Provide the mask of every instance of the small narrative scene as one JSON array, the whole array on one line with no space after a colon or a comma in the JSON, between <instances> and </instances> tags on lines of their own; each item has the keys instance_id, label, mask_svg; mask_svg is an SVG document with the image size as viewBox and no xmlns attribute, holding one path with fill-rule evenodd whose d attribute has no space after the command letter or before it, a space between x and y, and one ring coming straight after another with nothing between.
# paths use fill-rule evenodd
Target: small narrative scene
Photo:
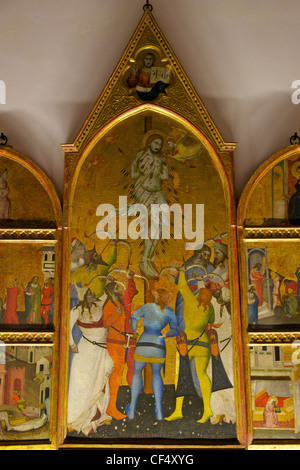
<instances>
[{"instance_id":1,"label":"small narrative scene","mask_svg":"<svg viewBox=\"0 0 300 470\"><path fill-rule=\"evenodd\" d=\"M32 440L49 439L50 403L52 375L52 347L46 346L35 346L30 345L26 346L7 345L0 340L0 441Z\"/></svg>"},{"instance_id":2,"label":"small narrative scene","mask_svg":"<svg viewBox=\"0 0 300 470\"><path fill-rule=\"evenodd\" d=\"M54 285L55 261L55 245L33 242L5 242L0 243L0 257L1 261L0 278L0 328L6 327L12 328L29 327L36 325L43 327L53 327L53 321Z\"/></svg>"},{"instance_id":3,"label":"small narrative scene","mask_svg":"<svg viewBox=\"0 0 300 470\"><path fill-rule=\"evenodd\" d=\"M256 346L250 347L252 417L254 438L271 439L300 439L300 344L296 340L293 344L286 346Z\"/></svg>"},{"instance_id":4,"label":"small narrative scene","mask_svg":"<svg viewBox=\"0 0 300 470\"><path fill-rule=\"evenodd\" d=\"M293 241L289 241L274 241L246 248L247 268L247 287L248 325L300 325L300 260L297 254L298 240Z\"/></svg>"}]
</instances>

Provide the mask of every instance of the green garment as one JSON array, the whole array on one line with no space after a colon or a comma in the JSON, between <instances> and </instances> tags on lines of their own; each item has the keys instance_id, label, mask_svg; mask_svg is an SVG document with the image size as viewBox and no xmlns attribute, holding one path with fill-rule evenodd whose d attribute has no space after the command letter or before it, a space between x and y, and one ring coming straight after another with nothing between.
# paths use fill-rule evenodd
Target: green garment
<instances>
[{"instance_id":1,"label":"green garment","mask_svg":"<svg viewBox=\"0 0 300 470\"><path fill-rule=\"evenodd\" d=\"M30 281L27 286L25 294L25 310L26 318L30 323L37 324L41 324L41 316L40 312L41 302L41 287L38 283L34 284Z\"/></svg>"}]
</instances>

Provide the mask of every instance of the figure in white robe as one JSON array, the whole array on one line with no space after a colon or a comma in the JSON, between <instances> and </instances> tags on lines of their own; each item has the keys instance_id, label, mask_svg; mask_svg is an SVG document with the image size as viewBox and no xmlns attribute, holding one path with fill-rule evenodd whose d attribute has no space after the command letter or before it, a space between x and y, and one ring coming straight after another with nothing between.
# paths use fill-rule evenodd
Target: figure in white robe
<instances>
[{"instance_id":1,"label":"figure in white robe","mask_svg":"<svg viewBox=\"0 0 300 470\"><path fill-rule=\"evenodd\" d=\"M103 424L110 422L112 418L105 413L109 402L109 385L108 380L113 368L113 363L106 349L106 343L107 329L103 327L102 310L107 295L104 295L98 299L95 296L88 288L77 306L72 309L70 315L70 346L74 354L70 373L68 397L68 408L67 421L69 430L75 430L81 432L85 435L96 431L97 427ZM75 344L72 334L73 325L77 322L82 334L78 344Z\"/></svg>"}]
</instances>

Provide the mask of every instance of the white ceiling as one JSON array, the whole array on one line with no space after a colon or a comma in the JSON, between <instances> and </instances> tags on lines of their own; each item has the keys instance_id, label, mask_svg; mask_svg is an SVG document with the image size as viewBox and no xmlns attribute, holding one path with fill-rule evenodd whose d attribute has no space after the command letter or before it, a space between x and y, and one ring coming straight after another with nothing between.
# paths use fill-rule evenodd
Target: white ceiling
<instances>
[{"instance_id":1,"label":"white ceiling","mask_svg":"<svg viewBox=\"0 0 300 470\"><path fill-rule=\"evenodd\" d=\"M234 156L236 190L238 198L250 176L262 162L274 153L289 144L290 137L296 132L300 135L300 105L292 104L292 83L300 78L300 1L296 0L150 0L154 17L216 124L226 142L239 142ZM63 152L60 145L73 141L113 71L142 16L145 0L0 0L0 79L6 84L6 104L0 104L0 131L6 135L14 149L24 154L40 166L52 180L60 197L63 193Z\"/></svg>"}]
</instances>

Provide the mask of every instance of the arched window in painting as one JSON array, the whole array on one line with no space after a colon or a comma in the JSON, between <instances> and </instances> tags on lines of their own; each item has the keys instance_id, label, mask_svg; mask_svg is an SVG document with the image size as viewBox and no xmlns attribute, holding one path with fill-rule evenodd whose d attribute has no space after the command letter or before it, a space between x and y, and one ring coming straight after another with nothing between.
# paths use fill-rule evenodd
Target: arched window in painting
<instances>
[{"instance_id":1,"label":"arched window in painting","mask_svg":"<svg viewBox=\"0 0 300 470\"><path fill-rule=\"evenodd\" d=\"M299 176L298 171L300 164L300 150L298 145L292 145L275 154L260 166L249 181L241 197L238 208L238 226L241 298L243 323L248 331L248 351L249 379L248 402L250 413L251 435L255 442L262 440L294 440L300 438L300 383L299 376L300 290L300 259L298 255L300 219L298 215L297 196ZM261 346L262 342L268 345Z\"/></svg>"}]
</instances>

